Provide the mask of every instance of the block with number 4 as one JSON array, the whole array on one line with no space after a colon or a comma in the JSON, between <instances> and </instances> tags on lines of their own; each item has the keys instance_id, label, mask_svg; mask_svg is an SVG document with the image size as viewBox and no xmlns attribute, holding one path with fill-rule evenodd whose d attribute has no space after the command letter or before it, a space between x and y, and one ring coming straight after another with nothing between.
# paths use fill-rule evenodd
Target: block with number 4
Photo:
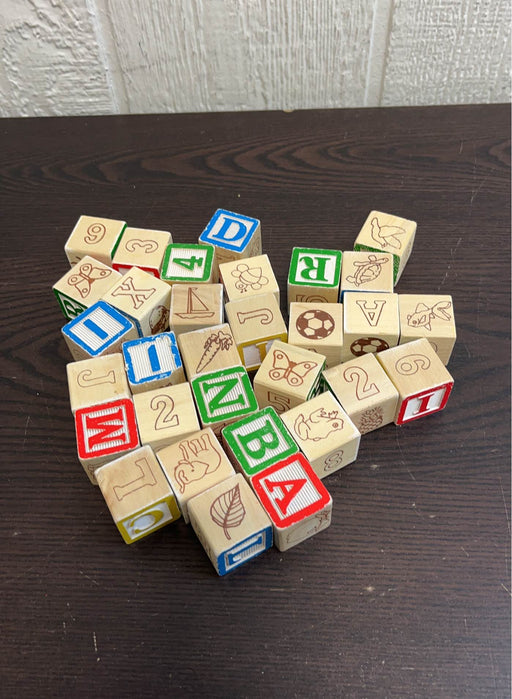
<instances>
[{"instance_id":1,"label":"block with number 4","mask_svg":"<svg viewBox=\"0 0 512 699\"><path fill-rule=\"evenodd\" d=\"M85 256L64 275L59 281L54 284L53 289L58 302L65 317L70 320L95 303L121 278L120 274L108 266L89 256Z\"/></svg>"},{"instance_id":2,"label":"block with number 4","mask_svg":"<svg viewBox=\"0 0 512 699\"><path fill-rule=\"evenodd\" d=\"M452 296L446 295L398 294L401 330L400 345L422 337L427 338L434 349L445 365L448 364L456 339L456 329L454 317Z\"/></svg>"},{"instance_id":3,"label":"block with number 4","mask_svg":"<svg viewBox=\"0 0 512 699\"><path fill-rule=\"evenodd\" d=\"M412 342L392 348L376 356L379 361L399 392L399 399L394 422L399 425L430 415L443 409L447 402L454 383L453 379L427 339L423 338Z\"/></svg>"},{"instance_id":4,"label":"block with number 4","mask_svg":"<svg viewBox=\"0 0 512 699\"><path fill-rule=\"evenodd\" d=\"M288 279L288 305L293 302L335 303L339 300L342 255L341 251L307 248L294 248L291 257Z\"/></svg>"},{"instance_id":5,"label":"block with number 4","mask_svg":"<svg viewBox=\"0 0 512 699\"><path fill-rule=\"evenodd\" d=\"M324 392L311 400L286 412L281 416L284 424L308 460L318 477L322 478L353 462L357 457L361 436L359 431L346 413L330 392Z\"/></svg>"},{"instance_id":6,"label":"block with number 4","mask_svg":"<svg viewBox=\"0 0 512 699\"><path fill-rule=\"evenodd\" d=\"M213 246L215 251L215 265L217 266L222 263L254 256L261 255L261 229L260 220L218 208L199 238L199 243L204 243Z\"/></svg>"},{"instance_id":7,"label":"block with number 4","mask_svg":"<svg viewBox=\"0 0 512 699\"><path fill-rule=\"evenodd\" d=\"M280 551L284 551L298 544L328 527L331 521L332 505L332 498L302 453L297 453L263 470L251 478L251 485L272 522L275 544Z\"/></svg>"},{"instance_id":8,"label":"block with number 4","mask_svg":"<svg viewBox=\"0 0 512 699\"><path fill-rule=\"evenodd\" d=\"M125 221L82 215L77 222L65 245L65 252L71 266L75 265L88 255L108 266L112 266L112 258L123 231L126 225Z\"/></svg>"},{"instance_id":9,"label":"block with number 4","mask_svg":"<svg viewBox=\"0 0 512 699\"><path fill-rule=\"evenodd\" d=\"M170 312L169 325L177 337L183 333L221 324L224 320L223 293L223 284L204 284L200 285L182 284L174 284L171 291Z\"/></svg>"},{"instance_id":10,"label":"block with number 4","mask_svg":"<svg viewBox=\"0 0 512 699\"><path fill-rule=\"evenodd\" d=\"M137 393L161 387L178 384L185 381L183 367L174 332L168 332L140 338L122 344L122 349L128 380L132 393Z\"/></svg>"},{"instance_id":11,"label":"block with number 4","mask_svg":"<svg viewBox=\"0 0 512 699\"><path fill-rule=\"evenodd\" d=\"M114 460L95 471L98 484L112 516L125 542L130 544L177 520L181 515L173 492L150 446L142 446L131 453Z\"/></svg>"},{"instance_id":12,"label":"block with number 4","mask_svg":"<svg viewBox=\"0 0 512 699\"><path fill-rule=\"evenodd\" d=\"M288 338L289 344L309 350L320 352L326 359L326 367L338 365L342 360L343 348L343 306L339 303L305 303L294 302L290 303Z\"/></svg>"},{"instance_id":13,"label":"block with number 4","mask_svg":"<svg viewBox=\"0 0 512 699\"><path fill-rule=\"evenodd\" d=\"M273 293L279 305L280 297L279 287L270 263L269 256L265 254L245 259L228 262L219 265L220 280L224 285L228 301L264 293Z\"/></svg>"},{"instance_id":14,"label":"block with number 4","mask_svg":"<svg viewBox=\"0 0 512 699\"><path fill-rule=\"evenodd\" d=\"M250 560L272 546L273 537L271 521L257 498L241 474L236 474L189 500L188 509L191 524L218 574L224 575Z\"/></svg>"},{"instance_id":15,"label":"block with number 4","mask_svg":"<svg viewBox=\"0 0 512 699\"><path fill-rule=\"evenodd\" d=\"M172 242L172 235L166 231L126 227L124 231L114 254L111 267L123 274L133 267L138 267L159 279L166 246Z\"/></svg>"},{"instance_id":16,"label":"block with number 4","mask_svg":"<svg viewBox=\"0 0 512 699\"><path fill-rule=\"evenodd\" d=\"M166 249L161 270L161 279L170 284L183 283L199 284L202 283L211 283L215 281L213 277L214 249L209 245L187 244L171 243Z\"/></svg>"},{"instance_id":17,"label":"block with number 4","mask_svg":"<svg viewBox=\"0 0 512 699\"><path fill-rule=\"evenodd\" d=\"M376 353L397 345L400 337L400 328L398 304L398 295L393 293L345 292L344 297L344 343L342 355L343 361L347 361L356 356L361 356L367 353Z\"/></svg>"},{"instance_id":18,"label":"block with number 4","mask_svg":"<svg viewBox=\"0 0 512 699\"><path fill-rule=\"evenodd\" d=\"M98 357L70 363L66 366L71 409L74 414L79 408L90 407L102 403L123 398L127 399L132 398L126 375L123 359L120 353L115 353Z\"/></svg>"}]
</instances>

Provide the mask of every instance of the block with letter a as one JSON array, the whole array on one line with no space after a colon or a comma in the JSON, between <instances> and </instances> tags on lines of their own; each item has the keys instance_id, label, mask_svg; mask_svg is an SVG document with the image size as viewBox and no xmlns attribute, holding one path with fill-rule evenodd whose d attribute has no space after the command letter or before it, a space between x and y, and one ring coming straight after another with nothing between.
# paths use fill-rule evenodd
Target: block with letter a
<instances>
[{"instance_id":1,"label":"block with letter a","mask_svg":"<svg viewBox=\"0 0 512 699\"><path fill-rule=\"evenodd\" d=\"M305 302L334 303L338 302L341 274L342 251L306 248L293 248L289 271L287 288L288 292L288 306L292 302Z\"/></svg>"},{"instance_id":2,"label":"block with letter a","mask_svg":"<svg viewBox=\"0 0 512 699\"><path fill-rule=\"evenodd\" d=\"M351 291L344 294L343 312L344 318L344 336L342 352L342 362L348 361L356 356L361 356L368 353L377 353L394 346L398 345L400 334L400 327L398 301L398 294L392 293L355 292Z\"/></svg>"},{"instance_id":3,"label":"block with letter a","mask_svg":"<svg viewBox=\"0 0 512 699\"><path fill-rule=\"evenodd\" d=\"M217 268L219 264L239 259L261 255L261 231L260 220L222 209L218 209L213 216L202 233L199 237L199 243L204 243L214 246L215 252L215 264Z\"/></svg>"},{"instance_id":4,"label":"block with letter a","mask_svg":"<svg viewBox=\"0 0 512 699\"><path fill-rule=\"evenodd\" d=\"M424 417L442 410L447 402L453 386L454 380L426 338L422 338L390 349L377 355L378 360L398 390L399 398L394 420L395 424L400 425Z\"/></svg>"},{"instance_id":5,"label":"block with letter a","mask_svg":"<svg viewBox=\"0 0 512 699\"><path fill-rule=\"evenodd\" d=\"M165 386L173 385L185 382L184 373L180 355L174 333L168 332L141 338L124 343L122 349L128 380L133 394Z\"/></svg>"},{"instance_id":6,"label":"block with letter a","mask_svg":"<svg viewBox=\"0 0 512 699\"><path fill-rule=\"evenodd\" d=\"M279 550L284 551L292 547L328 527L331 521L332 505L332 498L304 456L299 452L259 472L251 478L251 484L272 522L274 531L274 542Z\"/></svg>"},{"instance_id":7,"label":"block with letter a","mask_svg":"<svg viewBox=\"0 0 512 699\"><path fill-rule=\"evenodd\" d=\"M181 516L174 493L151 447L146 445L114 460L96 470L97 482L108 506L113 519L126 543L130 544L175 521Z\"/></svg>"},{"instance_id":8,"label":"block with letter a","mask_svg":"<svg viewBox=\"0 0 512 699\"><path fill-rule=\"evenodd\" d=\"M134 449L139 446L139 441L133 402L128 399L121 399L89 407L78 409L75 414L75 426L77 442L78 457L93 485L97 483L94 472L98 467L115 458Z\"/></svg>"}]
</instances>

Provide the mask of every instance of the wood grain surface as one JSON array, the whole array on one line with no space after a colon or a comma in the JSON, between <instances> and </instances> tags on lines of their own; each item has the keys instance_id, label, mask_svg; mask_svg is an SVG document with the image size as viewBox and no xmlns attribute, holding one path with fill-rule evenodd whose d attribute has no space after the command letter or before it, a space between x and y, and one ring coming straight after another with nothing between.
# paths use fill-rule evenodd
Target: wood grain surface
<instances>
[{"instance_id":1,"label":"wood grain surface","mask_svg":"<svg viewBox=\"0 0 512 699\"><path fill-rule=\"evenodd\" d=\"M2 485L0 490L2 583L1 692L4 697L139 697L143 696L472 698L510 697L510 368L510 107L490 106L151 116L0 120L2 371L1 385ZM123 543L97 488L92 487L78 462L64 366L71 359L59 331L64 322L50 287L68 268L63 246L80 213L124 219L132 226L171 230L175 241L194 242L217 206L261 218L263 245L283 290L293 244L348 249L371 208L418 221L416 243L397 292L453 294L458 338L449 367L456 387L445 411L400 428L390 425L362 437L359 460L324 481L334 500L332 527L284 554L274 549L222 579L218 578L190 527L180 521L129 547Z\"/></svg>"}]
</instances>

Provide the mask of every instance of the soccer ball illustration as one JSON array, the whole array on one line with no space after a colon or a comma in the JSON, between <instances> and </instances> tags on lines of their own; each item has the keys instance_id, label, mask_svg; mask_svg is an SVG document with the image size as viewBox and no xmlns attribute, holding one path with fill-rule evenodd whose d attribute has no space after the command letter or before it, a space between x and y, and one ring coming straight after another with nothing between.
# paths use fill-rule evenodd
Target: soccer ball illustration
<instances>
[{"instance_id":1,"label":"soccer ball illustration","mask_svg":"<svg viewBox=\"0 0 512 699\"><path fill-rule=\"evenodd\" d=\"M361 356L367 353L376 353L384 350L389 349L389 344L384 340L374 337L368 337L364 338L360 338L352 343L350 347L351 353L356 356Z\"/></svg>"},{"instance_id":2,"label":"soccer ball illustration","mask_svg":"<svg viewBox=\"0 0 512 699\"><path fill-rule=\"evenodd\" d=\"M313 309L304 312L296 319L296 328L300 335L308 339L317 340L326 338L333 332L335 325L333 317L325 311L318 309Z\"/></svg>"}]
</instances>

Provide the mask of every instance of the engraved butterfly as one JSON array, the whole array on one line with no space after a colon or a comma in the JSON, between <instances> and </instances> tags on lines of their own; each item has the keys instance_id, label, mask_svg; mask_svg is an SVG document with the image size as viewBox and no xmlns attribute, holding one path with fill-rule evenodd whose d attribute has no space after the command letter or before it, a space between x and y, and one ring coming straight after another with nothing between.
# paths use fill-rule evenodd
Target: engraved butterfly
<instances>
[{"instance_id":1,"label":"engraved butterfly","mask_svg":"<svg viewBox=\"0 0 512 699\"><path fill-rule=\"evenodd\" d=\"M283 350L273 350L273 367L269 372L269 376L273 381L286 380L289 385L293 387L299 386L303 384L304 378L311 370L318 366L318 364L310 361L296 362L292 361Z\"/></svg>"},{"instance_id":2,"label":"engraved butterfly","mask_svg":"<svg viewBox=\"0 0 512 699\"><path fill-rule=\"evenodd\" d=\"M84 263L79 268L78 273L72 274L68 280L68 284L75 287L79 291L81 298L85 298L89 295L92 285L96 280L105 278L111 274L112 270L110 269L104 269L94 266L90 263Z\"/></svg>"}]
</instances>

